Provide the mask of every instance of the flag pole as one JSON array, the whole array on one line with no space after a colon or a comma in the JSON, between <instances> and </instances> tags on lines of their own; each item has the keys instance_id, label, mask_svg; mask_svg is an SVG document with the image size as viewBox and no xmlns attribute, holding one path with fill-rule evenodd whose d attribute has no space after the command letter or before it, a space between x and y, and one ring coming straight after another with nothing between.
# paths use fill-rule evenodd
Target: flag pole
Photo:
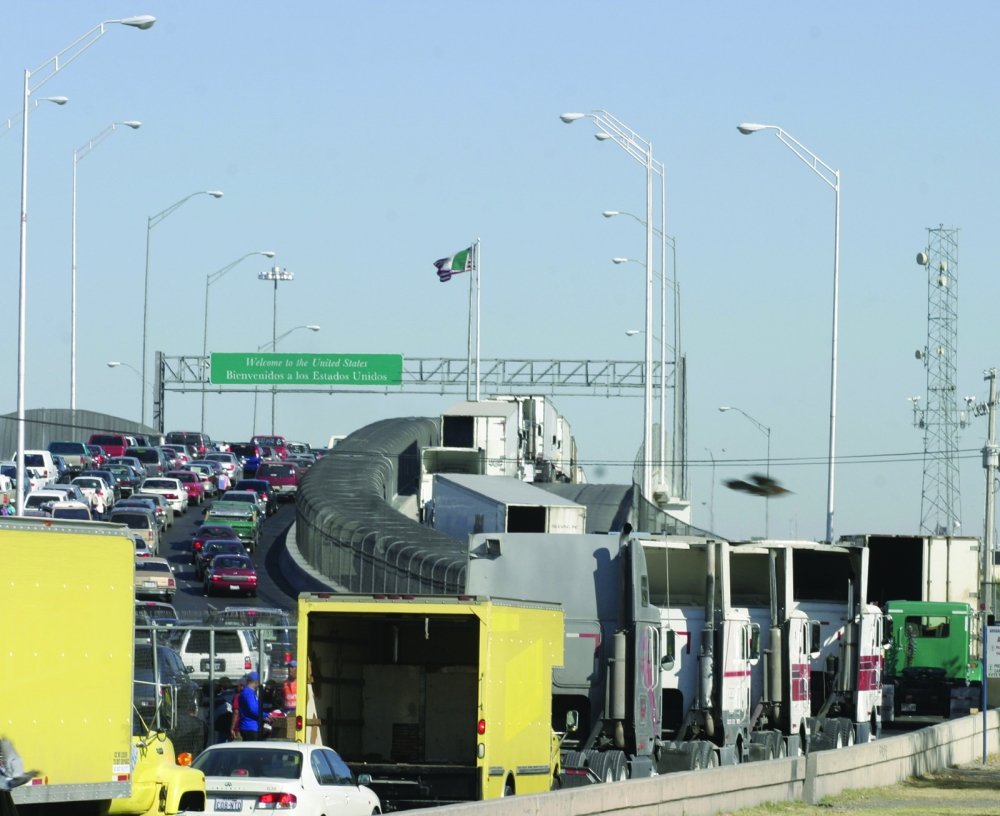
<instances>
[{"instance_id":1,"label":"flag pole","mask_svg":"<svg viewBox=\"0 0 1000 816\"><path fill-rule=\"evenodd\" d=\"M481 337L480 324L480 296L481 286L480 263L480 240L478 237L475 243L474 258L474 266L476 285L476 335L475 396L477 403L480 399L480 341Z\"/></svg>"}]
</instances>

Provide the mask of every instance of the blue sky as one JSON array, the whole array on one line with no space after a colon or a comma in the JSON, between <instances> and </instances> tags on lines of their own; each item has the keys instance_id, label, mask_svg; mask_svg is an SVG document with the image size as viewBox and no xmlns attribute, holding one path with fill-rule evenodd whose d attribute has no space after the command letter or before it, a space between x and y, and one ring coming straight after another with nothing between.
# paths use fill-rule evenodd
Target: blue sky
<instances>
[{"instance_id":1,"label":"blue sky","mask_svg":"<svg viewBox=\"0 0 1000 816\"><path fill-rule=\"evenodd\" d=\"M472 2L60 2L12 0L0 8L0 117L20 111L22 76L102 20L147 13L159 19L146 33L117 27L36 94L70 96L66 107L43 105L30 118L27 407L68 407L71 154L114 120L139 119L141 130L117 132L78 164L79 407L137 417L140 380L108 359L140 365L146 218L196 190L221 189L225 198L195 197L152 231L150 348L172 355L201 353L204 277L250 251L271 249L296 278L278 291L278 331L315 322L321 333L298 332L280 345L283 351L465 356L466 281L439 284L431 262L480 236L483 242L483 357L642 359L642 338L624 335L643 322L642 268L612 265L612 256L643 256L643 230L628 219L604 220L601 210L645 211L642 169L614 144L595 142L591 123L561 124L561 111L606 109L650 141L667 170L668 233L677 237L683 345L688 357L691 483L696 522L735 537L763 533L763 505L717 484L764 467L765 437L743 418L717 406L736 405L772 428L772 472L795 493L770 504L772 536L822 537L825 524L834 194L770 134L741 137L734 126L743 120L778 124L843 173L838 453L844 457L885 454L883 461L841 464L837 469L836 532L912 532L920 522L921 463L905 456L923 449L906 397L925 393L924 370L912 355L926 337L926 278L913 259L937 225L960 228L958 396L987 394L982 372L1000 361L995 318L998 290L995 266L997 87L997 4L863 3ZM458 396L279 396L278 430L316 445L381 417L440 414ZM555 398L572 425L590 480L625 481L641 439L642 399ZM271 338L272 290L255 277L269 262L254 257L211 287L210 350L248 352ZM7 247L6 352L0 359L9 411L15 408L20 137L17 131L0 136L0 246ZM962 519L967 533L982 533L984 480L979 457L987 428L980 418L962 432ZM206 430L217 439L249 436L253 406L245 397L211 395ZM167 394L167 426L196 427L200 395Z\"/></svg>"}]
</instances>

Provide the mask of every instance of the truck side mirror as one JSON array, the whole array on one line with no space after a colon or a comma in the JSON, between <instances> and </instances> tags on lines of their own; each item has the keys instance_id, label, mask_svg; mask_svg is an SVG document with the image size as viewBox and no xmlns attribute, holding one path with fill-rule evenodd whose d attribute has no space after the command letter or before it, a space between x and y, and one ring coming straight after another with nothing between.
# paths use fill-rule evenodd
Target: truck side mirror
<instances>
[{"instance_id":1,"label":"truck side mirror","mask_svg":"<svg viewBox=\"0 0 1000 816\"><path fill-rule=\"evenodd\" d=\"M676 633L672 630L668 630L664 632L663 656L660 661L660 668L663 670L670 670L675 666L676 646Z\"/></svg>"},{"instance_id":2,"label":"truck side mirror","mask_svg":"<svg viewBox=\"0 0 1000 816\"><path fill-rule=\"evenodd\" d=\"M892 646L894 638L894 627L893 620L891 615L886 614L883 618L882 623L882 640L881 644L883 649L888 649Z\"/></svg>"},{"instance_id":3,"label":"truck side mirror","mask_svg":"<svg viewBox=\"0 0 1000 816\"><path fill-rule=\"evenodd\" d=\"M761 634L760 625L756 623L751 623L749 628L748 637L748 660L755 661L759 660L761 653Z\"/></svg>"},{"instance_id":4,"label":"truck side mirror","mask_svg":"<svg viewBox=\"0 0 1000 816\"><path fill-rule=\"evenodd\" d=\"M812 659L818 657L821 651L822 643L821 627L819 621L809 621L809 646L808 650Z\"/></svg>"},{"instance_id":5,"label":"truck side mirror","mask_svg":"<svg viewBox=\"0 0 1000 816\"><path fill-rule=\"evenodd\" d=\"M575 710L571 710L566 712L565 723L565 730L568 732L576 731L579 726L579 713Z\"/></svg>"}]
</instances>

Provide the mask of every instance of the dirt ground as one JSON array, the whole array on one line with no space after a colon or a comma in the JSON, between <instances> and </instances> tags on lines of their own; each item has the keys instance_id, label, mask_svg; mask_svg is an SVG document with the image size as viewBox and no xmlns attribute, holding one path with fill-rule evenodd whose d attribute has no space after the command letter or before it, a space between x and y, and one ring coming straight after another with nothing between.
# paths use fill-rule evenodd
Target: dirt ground
<instances>
[{"instance_id":1,"label":"dirt ground","mask_svg":"<svg viewBox=\"0 0 1000 816\"><path fill-rule=\"evenodd\" d=\"M748 809L721 812L719 816L809 816L845 814L857 814L861 816L1000 816L1000 755L992 755L985 766L980 761L949 769L924 777L914 778L893 786L852 791L827 799L815 806L798 803L771 803Z\"/></svg>"}]
</instances>

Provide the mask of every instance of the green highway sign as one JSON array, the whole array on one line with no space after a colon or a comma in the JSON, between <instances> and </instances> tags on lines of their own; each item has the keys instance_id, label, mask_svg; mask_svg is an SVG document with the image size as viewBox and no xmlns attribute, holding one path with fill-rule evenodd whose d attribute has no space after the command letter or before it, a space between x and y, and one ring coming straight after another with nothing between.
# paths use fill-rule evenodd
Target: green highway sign
<instances>
[{"instance_id":1,"label":"green highway sign","mask_svg":"<svg viewBox=\"0 0 1000 816\"><path fill-rule=\"evenodd\" d=\"M221 385L265 385L370 386L376 387L402 384L402 355L383 354L309 354L264 353L211 353L210 383Z\"/></svg>"}]
</instances>

